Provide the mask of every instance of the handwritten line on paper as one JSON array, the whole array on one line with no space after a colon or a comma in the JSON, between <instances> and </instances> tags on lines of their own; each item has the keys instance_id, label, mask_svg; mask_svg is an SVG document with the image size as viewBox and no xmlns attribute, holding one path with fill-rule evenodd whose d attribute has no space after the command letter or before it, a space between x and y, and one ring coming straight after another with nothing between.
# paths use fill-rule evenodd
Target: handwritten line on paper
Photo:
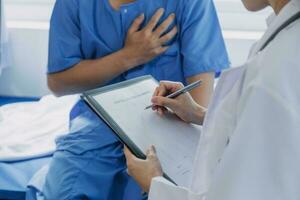
<instances>
[{"instance_id":1,"label":"handwritten line on paper","mask_svg":"<svg viewBox=\"0 0 300 200\"><path fill-rule=\"evenodd\" d=\"M123 99L118 100L113 103L116 104L123 103L129 101L133 99L135 99L142 96L146 95L150 93L150 91L146 91L148 92L144 92L140 94L130 97Z\"/></svg>"}]
</instances>

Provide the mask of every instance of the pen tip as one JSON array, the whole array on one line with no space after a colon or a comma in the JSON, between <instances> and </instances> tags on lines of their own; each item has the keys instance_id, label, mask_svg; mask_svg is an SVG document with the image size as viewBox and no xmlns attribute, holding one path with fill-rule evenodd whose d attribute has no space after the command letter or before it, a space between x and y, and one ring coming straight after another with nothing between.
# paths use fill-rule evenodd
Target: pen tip
<instances>
[{"instance_id":1,"label":"pen tip","mask_svg":"<svg viewBox=\"0 0 300 200\"><path fill-rule=\"evenodd\" d=\"M147 110L150 108L152 108L152 106L149 106L144 109Z\"/></svg>"}]
</instances>

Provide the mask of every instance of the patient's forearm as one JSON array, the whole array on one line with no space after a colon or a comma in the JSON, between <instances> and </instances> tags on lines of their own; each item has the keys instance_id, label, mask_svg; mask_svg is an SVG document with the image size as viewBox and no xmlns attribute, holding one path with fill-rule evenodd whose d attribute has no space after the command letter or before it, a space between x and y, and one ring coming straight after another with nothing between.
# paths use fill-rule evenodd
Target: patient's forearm
<instances>
[{"instance_id":1,"label":"patient's forearm","mask_svg":"<svg viewBox=\"0 0 300 200\"><path fill-rule=\"evenodd\" d=\"M214 89L214 73L204 73L202 74L201 74L187 78L187 82L190 84L196 81L201 80L203 81L200 87L198 87L192 90L190 93L195 101L200 105L206 108L207 108L211 100Z\"/></svg>"},{"instance_id":2,"label":"patient's forearm","mask_svg":"<svg viewBox=\"0 0 300 200\"><path fill-rule=\"evenodd\" d=\"M111 80L124 72L134 67L134 62L127 55L126 51L121 50L117 52L105 57L95 60L86 60L82 61L78 64L71 68L65 71L53 74L48 74L48 85L52 92L58 96L79 93L83 92L87 90L95 88L100 86Z\"/></svg>"}]
</instances>

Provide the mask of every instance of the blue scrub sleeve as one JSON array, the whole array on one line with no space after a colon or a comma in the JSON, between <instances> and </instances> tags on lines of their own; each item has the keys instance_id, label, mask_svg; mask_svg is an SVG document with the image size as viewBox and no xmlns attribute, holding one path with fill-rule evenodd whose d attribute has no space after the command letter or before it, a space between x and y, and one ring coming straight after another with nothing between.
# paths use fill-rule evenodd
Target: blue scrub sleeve
<instances>
[{"instance_id":1,"label":"blue scrub sleeve","mask_svg":"<svg viewBox=\"0 0 300 200\"><path fill-rule=\"evenodd\" d=\"M201 73L210 72L214 72L218 73L229 66L228 55L225 46L221 30L214 4L211 0L186 0L183 10L183 14L180 26L181 30L180 36L181 40L181 53L183 57L184 74L185 78L193 76Z\"/></svg>"},{"instance_id":2,"label":"blue scrub sleeve","mask_svg":"<svg viewBox=\"0 0 300 200\"><path fill-rule=\"evenodd\" d=\"M51 19L50 26L49 45L48 68L48 73L54 73L66 70L72 67L80 62L82 58L81 44L79 19L78 4L76 0L57 0L55 5Z\"/></svg>"}]
</instances>

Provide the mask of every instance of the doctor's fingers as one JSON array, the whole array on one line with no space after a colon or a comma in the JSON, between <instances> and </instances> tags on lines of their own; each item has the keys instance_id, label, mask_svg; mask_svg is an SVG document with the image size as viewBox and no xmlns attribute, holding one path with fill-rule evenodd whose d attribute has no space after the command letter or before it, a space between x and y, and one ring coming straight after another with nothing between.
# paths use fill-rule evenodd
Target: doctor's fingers
<instances>
[{"instance_id":1,"label":"doctor's fingers","mask_svg":"<svg viewBox=\"0 0 300 200\"><path fill-rule=\"evenodd\" d=\"M128 34L131 34L138 31L145 18L144 14L142 14L136 18L132 24L128 31Z\"/></svg>"},{"instance_id":2,"label":"doctor's fingers","mask_svg":"<svg viewBox=\"0 0 300 200\"><path fill-rule=\"evenodd\" d=\"M161 81L159 87L158 86L158 91L156 96L164 96L175 92L183 88L184 87L182 83L177 82L165 81Z\"/></svg>"},{"instance_id":3,"label":"doctor's fingers","mask_svg":"<svg viewBox=\"0 0 300 200\"><path fill-rule=\"evenodd\" d=\"M165 114L169 112L168 109L164 108L166 107L161 107L159 106L157 107L157 111L160 116L164 116Z\"/></svg>"},{"instance_id":4,"label":"doctor's fingers","mask_svg":"<svg viewBox=\"0 0 300 200\"><path fill-rule=\"evenodd\" d=\"M170 94L171 93L173 92L170 91L166 89L168 88L164 87L161 83L160 86L158 88L158 92L156 96L162 96L164 97ZM168 111L165 107L161 106L156 106L156 110L159 114L159 115L163 116L164 114L168 112Z\"/></svg>"},{"instance_id":5,"label":"doctor's fingers","mask_svg":"<svg viewBox=\"0 0 300 200\"><path fill-rule=\"evenodd\" d=\"M174 99L167 98L165 97L157 96L152 98L152 103L156 106L165 107L169 108L174 111L176 111L178 109L179 105L178 100Z\"/></svg>"},{"instance_id":6,"label":"doctor's fingers","mask_svg":"<svg viewBox=\"0 0 300 200\"><path fill-rule=\"evenodd\" d=\"M159 91L159 87L157 87L154 92L152 96L152 98L156 96L157 96L157 95ZM158 110L158 106L152 106L152 109L153 111Z\"/></svg>"},{"instance_id":7,"label":"doctor's fingers","mask_svg":"<svg viewBox=\"0 0 300 200\"><path fill-rule=\"evenodd\" d=\"M160 84L157 88L156 86L156 88L152 96L152 97L159 96L165 96L169 94L170 92L165 86L164 88L164 84L163 86L161 81Z\"/></svg>"},{"instance_id":8,"label":"doctor's fingers","mask_svg":"<svg viewBox=\"0 0 300 200\"><path fill-rule=\"evenodd\" d=\"M152 97L153 98L157 96L161 96L164 97L174 92L175 92L180 89L183 88L183 84L181 83L172 82L168 81L161 81L159 86L156 88L154 93ZM168 112L168 111L164 106L156 105L152 107L152 109L157 111L161 116Z\"/></svg>"},{"instance_id":9,"label":"doctor's fingers","mask_svg":"<svg viewBox=\"0 0 300 200\"><path fill-rule=\"evenodd\" d=\"M157 96L158 96L159 88L160 87L156 87L156 88L152 96L152 97Z\"/></svg>"}]
</instances>

